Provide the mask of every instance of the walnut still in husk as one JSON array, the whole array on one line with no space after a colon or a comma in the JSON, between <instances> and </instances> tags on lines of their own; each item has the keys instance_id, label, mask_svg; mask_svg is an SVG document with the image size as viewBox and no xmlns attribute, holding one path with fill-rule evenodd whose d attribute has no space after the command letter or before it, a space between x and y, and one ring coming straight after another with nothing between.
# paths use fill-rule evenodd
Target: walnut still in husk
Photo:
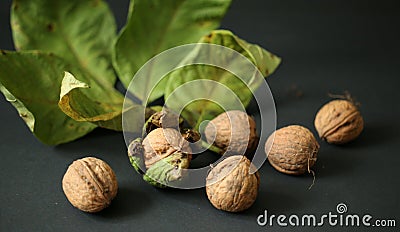
<instances>
[{"instance_id":1,"label":"walnut still in husk","mask_svg":"<svg viewBox=\"0 0 400 232\"><path fill-rule=\"evenodd\" d=\"M302 126L292 125L280 129L274 132L268 139L265 146L267 157L271 165L277 170L283 173L295 175L300 175L305 173L306 171L310 172L310 168L316 163L317 155L319 149L319 145L311 131Z\"/></svg>"},{"instance_id":2,"label":"walnut still in husk","mask_svg":"<svg viewBox=\"0 0 400 232\"><path fill-rule=\"evenodd\" d=\"M182 152L188 154L189 161L191 158L191 150L189 144L182 136L180 132L172 128L157 128L149 133L144 139L142 143L144 151L144 162L147 169L158 161L171 155L176 152Z\"/></svg>"},{"instance_id":3,"label":"walnut still in husk","mask_svg":"<svg viewBox=\"0 0 400 232\"><path fill-rule=\"evenodd\" d=\"M109 165L100 159L92 157L86 157L75 161L69 166L62 180L62 188L67 198L73 206L83 211L92 213L100 211L110 205L112 199L116 196L118 188L117 180L115 174Z\"/></svg>"},{"instance_id":4,"label":"walnut still in husk","mask_svg":"<svg viewBox=\"0 0 400 232\"><path fill-rule=\"evenodd\" d=\"M167 187L169 183L182 179L185 169L189 168L189 165L192 158L192 152L188 143L177 130L170 128L158 128L153 130L147 135L142 142L141 139L137 139L131 142L128 148L128 154L131 163L135 170L141 174L143 174L143 179L150 184L156 187L163 188Z\"/></svg>"},{"instance_id":5,"label":"walnut still in husk","mask_svg":"<svg viewBox=\"0 0 400 232\"><path fill-rule=\"evenodd\" d=\"M233 110L222 113L212 120L209 123L206 127L204 132L208 143L212 143L219 148L228 153L236 155L243 154L248 154L254 151L258 144L258 137L256 131L256 124L253 118L248 115L244 112L237 110Z\"/></svg>"},{"instance_id":6,"label":"walnut still in husk","mask_svg":"<svg viewBox=\"0 0 400 232\"><path fill-rule=\"evenodd\" d=\"M206 180L206 191L208 198L212 205L218 209L230 212L239 212L247 209L256 201L260 181L258 172L251 174L250 173L251 168L255 168L245 156L236 155L228 157L211 169Z\"/></svg>"},{"instance_id":7,"label":"walnut still in husk","mask_svg":"<svg viewBox=\"0 0 400 232\"><path fill-rule=\"evenodd\" d=\"M332 100L321 108L316 115L314 123L316 129L320 137L325 140L329 143L336 144L343 144L351 141L355 139L359 136L362 131L364 126L364 122L362 117L357 107L351 101L347 100Z\"/></svg>"}]
</instances>

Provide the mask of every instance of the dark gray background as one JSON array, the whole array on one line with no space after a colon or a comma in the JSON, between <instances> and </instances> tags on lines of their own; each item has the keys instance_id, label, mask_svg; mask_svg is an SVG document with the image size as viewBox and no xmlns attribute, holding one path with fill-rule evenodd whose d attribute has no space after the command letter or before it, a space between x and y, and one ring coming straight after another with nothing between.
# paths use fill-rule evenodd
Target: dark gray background
<instances>
[{"instance_id":1,"label":"dark gray background","mask_svg":"<svg viewBox=\"0 0 400 232\"><path fill-rule=\"evenodd\" d=\"M291 124L305 125L315 133L313 119L319 107L329 100L327 93L340 93L346 90L350 91L362 105L361 110L365 120L365 130L356 142L343 146L333 146L320 141L321 148L315 169L317 177L314 187L308 191L312 176L295 177L278 173L267 163L260 169L261 185L257 201L248 211L238 214L227 213L214 209L207 200L204 189L192 190L160 190L147 185L134 171L129 164L122 134L98 129L87 136L74 142L56 147L49 147L38 142L31 134L12 106L0 96L0 231L108 231L112 230L145 231L171 231L180 230L229 231L262 230L287 231L291 230L312 231L310 227L297 228L261 227L256 224L256 217L267 209L269 214L323 214L336 211L336 205L341 202L346 203L350 213L370 214L375 218L395 218L399 225L400 193L398 167L400 163L399 142L400 94L398 90L400 59L399 13L400 7L396 0L366 1L279 0L275 1L234 1L221 27L229 29L248 41L259 44L284 58L281 67L268 81L276 101L279 127ZM76 158L93 155L103 159L112 166L118 178L120 187L118 195L111 206L99 214L87 214L73 208L66 199L61 188L61 179L68 165ZM1 0L0 5L0 49L13 49L9 21L10 0ZM129 0L109 1L110 5L116 16L119 27L124 24ZM367 228L346 228L326 226L319 231L365 231ZM381 231L395 231L395 228L380 228ZM296 97L298 92L302 92L302 97ZM379 228L369 228L373 232Z\"/></svg>"}]
</instances>

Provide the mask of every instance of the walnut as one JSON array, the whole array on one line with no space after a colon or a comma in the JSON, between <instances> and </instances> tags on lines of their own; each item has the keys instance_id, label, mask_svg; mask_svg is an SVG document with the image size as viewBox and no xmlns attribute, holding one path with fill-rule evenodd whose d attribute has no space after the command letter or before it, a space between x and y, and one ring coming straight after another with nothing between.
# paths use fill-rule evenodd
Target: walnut
<instances>
[{"instance_id":1,"label":"walnut","mask_svg":"<svg viewBox=\"0 0 400 232\"><path fill-rule=\"evenodd\" d=\"M305 127L296 125L292 125L280 129L274 132L267 140L265 146L265 151L270 164L277 170L283 173L297 175L301 175L307 171L310 172L310 168L316 163L317 155L319 149L319 145L312 133Z\"/></svg>"},{"instance_id":2,"label":"walnut","mask_svg":"<svg viewBox=\"0 0 400 232\"><path fill-rule=\"evenodd\" d=\"M215 208L230 212L239 212L248 209L255 201L258 193L259 183L259 176L258 171L250 175L250 168L255 168L245 156L235 155L236 156L231 156L225 159L212 168L206 179L206 191L208 198Z\"/></svg>"},{"instance_id":3,"label":"walnut","mask_svg":"<svg viewBox=\"0 0 400 232\"><path fill-rule=\"evenodd\" d=\"M118 187L116 176L110 166L102 160L92 157L86 157L75 161L69 166L62 180L62 188L67 198L73 206L83 211L92 213L100 211L108 206L117 193Z\"/></svg>"},{"instance_id":4,"label":"walnut","mask_svg":"<svg viewBox=\"0 0 400 232\"><path fill-rule=\"evenodd\" d=\"M351 141L355 139L359 136L363 129L364 123L363 119L358 109L351 101L347 100L333 100L323 106L318 112L314 121L315 127L320 137L325 140L329 143L336 144L343 144Z\"/></svg>"},{"instance_id":5,"label":"walnut","mask_svg":"<svg viewBox=\"0 0 400 232\"><path fill-rule=\"evenodd\" d=\"M192 158L192 151L189 144L180 133L180 132L172 128L155 128L145 138L143 141L139 138L132 141L128 147L128 155L132 165L138 173L143 174L143 179L150 184L156 187L163 188L169 187L171 182L180 181L187 174L186 169L188 169ZM191 138L192 134L186 134L187 138Z\"/></svg>"},{"instance_id":6,"label":"walnut","mask_svg":"<svg viewBox=\"0 0 400 232\"><path fill-rule=\"evenodd\" d=\"M220 148L225 152L236 155L241 154L248 154L254 151L258 144L258 139L256 131L256 124L253 118L248 115L244 112L235 110L222 113L212 120L209 123L206 127L204 132L208 143L212 143L216 146Z\"/></svg>"},{"instance_id":7,"label":"walnut","mask_svg":"<svg viewBox=\"0 0 400 232\"><path fill-rule=\"evenodd\" d=\"M190 162L191 158L191 150L189 144L182 136L179 131L172 128L157 128L149 133L145 138L142 143L144 151L144 162L147 169L154 164L162 159L167 157L171 155L176 152L181 152L187 154Z\"/></svg>"}]
</instances>

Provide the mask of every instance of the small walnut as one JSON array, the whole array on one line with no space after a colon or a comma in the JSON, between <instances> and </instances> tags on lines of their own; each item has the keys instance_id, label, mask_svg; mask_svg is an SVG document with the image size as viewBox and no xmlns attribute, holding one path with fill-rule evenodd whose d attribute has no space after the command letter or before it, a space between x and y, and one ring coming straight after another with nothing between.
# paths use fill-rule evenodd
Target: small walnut
<instances>
[{"instance_id":1,"label":"small walnut","mask_svg":"<svg viewBox=\"0 0 400 232\"><path fill-rule=\"evenodd\" d=\"M92 157L86 157L75 161L69 166L62 180L62 187L66 196L72 205L83 211L92 213L100 211L108 206L117 193L118 187L116 176L110 166L102 160Z\"/></svg>"},{"instance_id":2,"label":"small walnut","mask_svg":"<svg viewBox=\"0 0 400 232\"><path fill-rule=\"evenodd\" d=\"M265 151L270 164L277 170L283 173L295 175L300 175L308 171L310 172L310 168L316 163L317 155L319 149L319 145L312 133L307 128L296 125L292 125L280 129L274 132L267 140L265 146Z\"/></svg>"},{"instance_id":3,"label":"small walnut","mask_svg":"<svg viewBox=\"0 0 400 232\"><path fill-rule=\"evenodd\" d=\"M253 204L257 197L259 185L259 176L258 171L250 175L250 168L255 168L245 156L235 155L236 156L231 156L225 159L212 168L206 179L206 191L208 198L215 208L230 212L239 212L248 209Z\"/></svg>"},{"instance_id":4,"label":"small walnut","mask_svg":"<svg viewBox=\"0 0 400 232\"><path fill-rule=\"evenodd\" d=\"M363 129L364 123L363 119L358 109L351 101L345 100L333 100L326 104L321 108L317 114L314 122L316 130L321 138L329 143L336 144L343 144L351 141L355 139L359 136Z\"/></svg>"},{"instance_id":5,"label":"small walnut","mask_svg":"<svg viewBox=\"0 0 400 232\"><path fill-rule=\"evenodd\" d=\"M148 168L160 160L169 156L176 152L182 152L188 155L189 163L192 156L191 154L192 152L190 147L188 141L184 140L180 132L172 128L158 128L151 131L145 138L142 143L144 151L144 161L146 168Z\"/></svg>"},{"instance_id":6,"label":"small walnut","mask_svg":"<svg viewBox=\"0 0 400 232\"><path fill-rule=\"evenodd\" d=\"M248 115L244 112L236 110L228 111L221 114L209 122L205 129L205 135L208 143L212 143L216 146L220 148L229 154L248 154L254 151L258 144L258 139L256 131L256 124L253 118Z\"/></svg>"}]
</instances>

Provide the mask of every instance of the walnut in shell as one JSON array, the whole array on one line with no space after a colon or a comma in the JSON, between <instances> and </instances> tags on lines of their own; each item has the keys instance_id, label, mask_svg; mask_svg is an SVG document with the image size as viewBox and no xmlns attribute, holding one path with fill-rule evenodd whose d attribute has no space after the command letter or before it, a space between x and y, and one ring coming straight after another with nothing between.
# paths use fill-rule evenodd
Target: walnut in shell
<instances>
[{"instance_id":1,"label":"walnut in shell","mask_svg":"<svg viewBox=\"0 0 400 232\"><path fill-rule=\"evenodd\" d=\"M75 161L69 166L62 180L62 188L67 198L73 206L83 211L92 213L100 211L110 205L112 199L116 196L118 188L117 180L115 174L109 165L102 160L92 157L86 157Z\"/></svg>"},{"instance_id":2,"label":"walnut in shell","mask_svg":"<svg viewBox=\"0 0 400 232\"><path fill-rule=\"evenodd\" d=\"M142 143L144 151L144 162L147 169L154 164L160 160L169 156L176 152L181 152L187 154L190 163L192 152L188 142L182 136L180 132L172 128L157 128L149 133L145 138Z\"/></svg>"},{"instance_id":3,"label":"walnut in shell","mask_svg":"<svg viewBox=\"0 0 400 232\"><path fill-rule=\"evenodd\" d=\"M314 123L316 129L320 137L321 138L329 143L336 144L343 144L351 141L355 139L359 136L363 129L364 123L363 119L358 109L351 101L347 100L333 100L323 106L316 115Z\"/></svg>"},{"instance_id":4,"label":"walnut in shell","mask_svg":"<svg viewBox=\"0 0 400 232\"><path fill-rule=\"evenodd\" d=\"M319 145L311 131L302 126L292 125L280 129L274 132L266 141L265 150L268 159L271 165L277 170L283 173L295 175L299 175L303 174L307 171L310 172L310 168L316 163L317 155L319 149Z\"/></svg>"},{"instance_id":5,"label":"walnut in shell","mask_svg":"<svg viewBox=\"0 0 400 232\"><path fill-rule=\"evenodd\" d=\"M235 155L236 156L231 156L225 159L212 168L207 177L206 182L206 191L208 198L212 205L218 209L230 212L239 212L248 209L253 204L257 197L259 185L259 176L258 171L250 175L250 167L255 168L245 156Z\"/></svg>"},{"instance_id":6,"label":"walnut in shell","mask_svg":"<svg viewBox=\"0 0 400 232\"><path fill-rule=\"evenodd\" d=\"M209 123L206 127L204 132L208 143L212 143L216 146L220 148L225 152L236 155L243 154L248 154L255 150L258 144L258 137L256 131L256 124L253 118L248 115L244 112L237 110L233 110L222 113L212 120Z\"/></svg>"}]
</instances>

